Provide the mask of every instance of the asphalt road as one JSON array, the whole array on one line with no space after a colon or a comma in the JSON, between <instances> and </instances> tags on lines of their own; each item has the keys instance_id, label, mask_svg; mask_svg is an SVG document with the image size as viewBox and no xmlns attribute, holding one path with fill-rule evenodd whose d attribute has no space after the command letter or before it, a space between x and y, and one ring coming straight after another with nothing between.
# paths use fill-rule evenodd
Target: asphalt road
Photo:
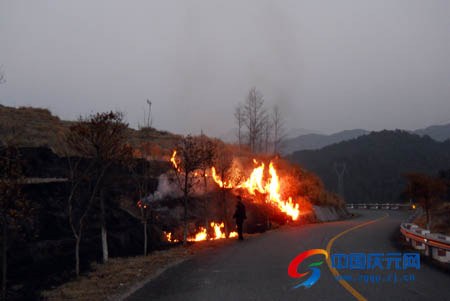
<instances>
[{"instance_id":1,"label":"asphalt road","mask_svg":"<svg viewBox=\"0 0 450 301\"><path fill-rule=\"evenodd\" d=\"M399 225L407 216L408 212L388 211L354 210L362 216L350 220L282 229L263 234L202 255L169 269L125 300L133 300L356 300L352 291L369 300L450 300L450 274L430 265L422 263L420 270L411 269L397 271L399 276L405 274L414 276L414 280L393 283L389 282L367 283L363 281L346 281L352 288L346 289L336 280L326 263L320 265L321 278L310 288L300 287L296 289L291 288L304 280L289 277L287 270L290 262L300 253L312 249L326 249L328 243L336 236L346 230L369 221L381 218L389 214L386 218L351 231L335 239L331 246L331 254L340 253L404 253L396 245L393 239L395 233L399 231ZM373 274L382 277L395 273L395 269L381 271L377 269L372 271L358 271L346 269L339 269L340 274L357 277L361 274ZM308 271L308 263L316 262L324 259L322 255L316 255L305 260L298 269L299 273Z\"/></svg>"}]
</instances>

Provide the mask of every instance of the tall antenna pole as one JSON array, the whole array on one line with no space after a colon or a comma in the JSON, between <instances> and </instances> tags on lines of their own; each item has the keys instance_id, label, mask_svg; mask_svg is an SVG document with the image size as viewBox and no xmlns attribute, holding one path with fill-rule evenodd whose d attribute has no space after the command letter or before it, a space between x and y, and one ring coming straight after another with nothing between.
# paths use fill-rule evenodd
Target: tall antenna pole
<instances>
[{"instance_id":1,"label":"tall antenna pole","mask_svg":"<svg viewBox=\"0 0 450 301\"><path fill-rule=\"evenodd\" d=\"M151 109L152 103L148 98L147 101L146 101L149 106L149 111L147 117L147 122L146 127L150 127L152 125L151 118Z\"/></svg>"},{"instance_id":2,"label":"tall antenna pole","mask_svg":"<svg viewBox=\"0 0 450 301\"><path fill-rule=\"evenodd\" d=\"M337 175L338 179L338 193L344 200L344 176L346 169L346 164L345 162L339 163L335 162L334 165L334 169Z\"/></svg>"}]
</instances>

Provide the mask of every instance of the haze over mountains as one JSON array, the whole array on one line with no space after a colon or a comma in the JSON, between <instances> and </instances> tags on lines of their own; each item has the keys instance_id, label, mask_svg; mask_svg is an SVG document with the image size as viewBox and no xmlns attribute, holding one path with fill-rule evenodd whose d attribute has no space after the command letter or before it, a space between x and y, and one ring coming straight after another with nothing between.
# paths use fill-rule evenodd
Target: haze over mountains
<instances>
[{"instance_id":1,"label":"haze over mountains","mask_svg":"<svg viewBox=\"0 0 450 301\"><path fill-rule=\"evenodd\" d=\"M287 130L285 134L285 139L292 139L296 138L300 136L312 134L318 134L318 135L322 134L321 132L303 128L292 128L288 130ZM231 129L226 132L223 133L217 137L226 142L233 143L235 143L237 139L237 129Z\"/></svg>"},{"instance_id":2,"label":"haze over mountains","mask_svg":"<svg viewBox=\"0 0 450 301\"><path fill-rule=\"evenodd\" d=\"M406 199L402 194L406 186L405 174L411 172L420 172L436 176L450 170L450 139L439 141L431 138L432 134L435 138L438 133L442 133L443 127L431 127L420 131L429 135L421 135L401 130L374 132L350 140L344 141L315 150L303 150L292 153L287 157L292 161L297 163L318 175L322 180L326 188L330 191L337 191L337 175L333 165L337 163L346 166L344 177L344 196L347 202L353 203L366 202L395 202Z\"/></svg>"},{"instance_id":3,"label":"haze over mountains","mask_svg":"<svg viewBox=\"0 0 450 301\"><path fill-rule=\"evenodd\" d=\"M354 129L352 130L348 130L342 131L329 135L314 133L300 135L294 138L290 138L286 139L283 145L282 154L288 154L302 150L311 150L320 149L326 146L344 141L351 140L370 133L371 132L363 129ZM437 141L444 141L450 138L450 123L443 125L436 125L408 132L422 136L428 135L433 139Z\"/></svg>"},{"instance_id":4,"label":"haze over mountains","mask_svg":"<svg viewBox=\"0 0 450 301\"><path fill-rule=\"evenodd\" d=\"M286 154L292 153L299 150L319 149L331 144L338 143L342 141L353 139L358 137L369 133L370 132L365 130L359 129L353 130L347 130L335 133L330 135L318 134L308 134L285 140L283 144L283 153Z\"/></svg>"}]
</instances>

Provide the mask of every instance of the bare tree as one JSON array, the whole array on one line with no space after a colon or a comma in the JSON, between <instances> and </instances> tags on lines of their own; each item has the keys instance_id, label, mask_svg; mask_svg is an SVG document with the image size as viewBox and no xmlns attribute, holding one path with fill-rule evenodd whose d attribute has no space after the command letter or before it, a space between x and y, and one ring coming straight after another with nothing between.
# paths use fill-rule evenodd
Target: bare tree
<instances>
[{"instance_id":1,"label":"bare tree","mask_svg":"<svg viewBox=\"0 0 450 301\"><path fill-rule=\"evenodd\" d=\"M75 239L75 268L76 276L78 277L80 273L80 245L83 231L85 224L86 218L95 199L100 183L103 178L104 172L94 182L90 179L94 165L94 161L91 160L88 166L83 166L83 160L81 157L73 158L70 155L66 147L66 141L70 139L71 131L69 134L63 138L64 140L60 142L63 144L68 162L69 172L69 177L68 179L70 184L69 193L67 200L67 208L70 226ZM85 199L85 195L80 190L89 190L87 199ZM83 184L88 183L87 188ZM91 189L91 184L93 184L93 188Z\"/></svg>"},{"instance_id":2,"label":"bare tree","mask_svg":"<svg viewBox=\"0 0 450 301\"><path fill-rule=\"evenodd\" d=\"M6 82L6 78L3 72L0 70L0 84L5 83Z\"/></svg>"},{"instance_id":3,"label":"bare tree","mask_svg":"<svg viewBox=\"0 0 450 301\"><path fill-rule=\"evenodd\" d=\"M230 228L228 223L227 200L226 202L228 193L235 185L239 183L241 179L241 175L235 174L236 169L233 169L233 154L229 147L222 142L218 142L217 153L215 159L213 173L213 177L215 177L218 183L222 193L223 215L223 219L225 227L225 231L226 237L228 237Z\"/></svg>"},{"instance_id":4,"label":"bare tree","mask_svg":"<svg viewBox=\"0 0 450 301\"><path fill-rule=\"evenodd\" d=\"M273 131L273 135L274 153L278 153L279 152L284 139L285 139L286 134L285 133L284 121L279 108L276 104L273 108L271 119L272 119Z\"/></svg>"},{"instance_id":5,"label":"bare tree","mask_svg":"<svg viewBox=\"0 0 450 301\"><path fill-rule=\"evenodd\" d=\"M150 159L152 155L151 152L151 145L143 141L136 150L139 154L140 158L137 159L131 158L127 165L132 175L137 191L139 198L137 205L139 208L140 214L140 218L143 225L144 243L144 256L146 256L148 252L148 223L151 216L151 211L149 195L150 195L150 189L149 184L151 180Z\"/></svg>"},{"instance_id":6,"label":"bare tree","mask_svg":"<svg viewBox=\"0 0 450 301\"><path fill-rule=\"evenodd\" d=\"M188 208L188 199L193 187L197 182L199 178L194 175L196 171L201 168L204 159L202 146L199 140L189 135L180 140L177 146L175 156L173 159L175 163L174 165L176 178L176 181L181 191L183 191L184 223L183 244L187 244Z\"/></svg>"},{"instance_id":7,"label":"bare tree","mask_svg":"<svg viewBox=\"0 0 450 301\"><path fill-rule=\"evenodd\" d=\"M101 189L103 185L102 179L106 172L114 162L118 162L131 155L131 148L125 144L126 136L127 124L123 122L123 114L119 112L109 112L104 113L97 113L86 118L82 118L70 127L71 134L67 141L71 148L82 156L95 161L92 180L96 182L99 181L98 195L100 203L100 217L103 259L105 263L108 259L108 254L107 233L105 211L105 201Z\"/></svg>"},{"instance_id":8,"label":"bare tree","mask_svg":"<svg viewBox=\"0 0 450 301\"><path fill-rule=\"evenodd\" d=\"M417 199L425 210L426 216L427 229L430 230L431 222L431 210L434 205L441 200L441 198L445 195L447 188L445 181L443 179L435 178L425 174L415 173L410 173L405 175L408 181L408 186L406 190L405 189L405 194L413 198Z\"/></svg>"},{"instance_id":9,"label":"bare tree","mask_svg":"<svg viewBox=\"0 0 450 301\"><path fill-rule=\"evenodd\" d=\"M248 141L249 146L252 151L256 152L262 140L264 119L266 115L266 111L264 107L264 100L262 94L254 88L250 89L250 90L244 105L245 125L247 129Z\"/></svg>"},{"instance_id":10,"label":"bare tree","mask_svg":"<svg viewBox=\"0 0 450 301\"><path fill-rule=\"evenodd\" d=\"M264 152L268 154L271 147L273 135L272 131L273 127L273 124L271 119L267 114L263 120L263 140Z\"/></svg>"},{"instance_id":11,"label":"bare tree","mask_svg":"<svg viewBox=\"0 0 450 301\"><path fill-rule=\"evenodd\" d=\"M243 128L246 121L245 118L245 112L244 107L242 103L239 103L237 107L235 108L235 112L234 114L237 125L237 135L239 147L241 147L243 143L243 136L244 138Z\"/></svg>"},{"instance_id":12,"label":"bare tree","mask_svg":"<svg viewBox=\"0 0 450 301\"><path fill-rule=\"evenodd\" d=\"M199 139L200 139L200 143L202 151L202 155L203 159L200 167L201 175L203 179L203 185L204 193L203 197L204 207L204 219L206 232L208 236L209 223L208 218L208 185L207 187L208 181L208 172L213 164L216 153L216 147L217 143L216 143L207 137L202 133Z\"/></svg>"}]
</instances>

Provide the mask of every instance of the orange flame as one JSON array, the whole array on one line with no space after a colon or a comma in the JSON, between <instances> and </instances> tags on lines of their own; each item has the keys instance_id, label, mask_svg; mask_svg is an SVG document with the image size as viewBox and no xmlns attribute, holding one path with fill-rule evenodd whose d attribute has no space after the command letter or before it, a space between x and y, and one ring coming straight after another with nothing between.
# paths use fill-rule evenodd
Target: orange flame
<instances>
[{"instance_id":1,"label":"orange flame","mask_svg":"<svg viewBox=\"0 0 450 301\"><path fill-rule=\"evenodd\" d=\"M207 232L205 228L201 227L200 228L200 232L199 232L193 237L187 238L187 241L202 241L207 239Z\"/></svg>"},{"instance_id":2,"label":"orange flame","mask_svg":"<svg viewBox=\"0 0 450 301\"><path fill-rule=\"evenodd\" d=\"M144 206L140 200L137 202L137 206L140 208L142 208L146 209L147 207L148 206L144 204Z\"/></svg>"},{"instance_id":3,"label":"orange flame","mask_svg":"<svg viewBox=\"0 0 450 301\"><path fill-rule=\"evenodd\" d=\"M247 188L250 194L255 195L255 190L259 191L260 193L264 193L266 192L262 185L262 181L264 173L264 169L265 167L264 163L261 163L261 165L253 170L253 171L250 176L250 178L237 188ZM257 164L256 160L254 158L254 163Z\"/></svg>"},{"instance_id":4,"label":"orange flame","mask_svg":"<svg viewBox=\"0 0 450 301\"><path fill-rule=\"evenodd\" d=\"M165 236L167 241L175 243L179 241L177 239L173 239L172 237L172 233L170 232L164 232L166 231L163 232Z\"/></svg>"},{"instance_id":5,"label":"orange flame","mask_svg":"<svg viewBox=\"0 0 450 301\"><path fill-rule=\"evenodd\" d=\"M225 227L223 222L220 224L212 222L211 222L210 226L214 229L215 237L211 239L213 239L217 240L218 239L222 239L226 238L226 236L225 232L222 232L222 228L224 228ZM229 233L229 237L235 237L238 235L237 232L234 231Z\"/></svg>"},{"instance_id":6,"label":"orange flame","mask_svg":"<svg viewBox=\"0 0 450 301\"><path fill-rule=\"evenodd\" d=\"M177 163L175 158L176 158L177 151L175 150L174 149L172 156L170 160L172 163L175 169L177 169L178 172L181 172L181 170Z\"/></svg>"},{"instance_id":7,"label":"orange flame","mask_svg":"<svg viewBox=\"0 0 450 301\"><path fill-rule=\"evenodd\" d=\"M212 176L214 180L219 186L219 187L224 188L222 187L229 188L233 188L233 186L229 183L224 182L217 176L215 167L213 167L211 168L212 174Z\"/></svg>"},{"instance_id":8,"label":"orange flame","mask_svg":"<svg viewBox=\"0 0 450 301\"><path fill-rule=\"evenodd\" d=\"M255 195L257 191L262 194L266 194L266 202L275 205L281 211L290 216L293 220L297 220L300 214L299 205L294 202L290 195L287 200L282 200L280 193L280 181L272 161L269 165L269 173L270 177L264 183L264 177L265 165L262 161L259 166L255 167L247 180L233 186L233 184L223 180L217 174L215 167L211 167L211 175L214 181L220 188L234 189L242 188L247 190L251 195ZM177 171L181 173L181 170L177 163L176 158L177 152L175 149L170 160ZM194 241L202 240L202 236L197 239L195 237L190 239ZM253 159L253 164L258 165L257 159ZM206 240L206 229L202 228L201 233L204 231ZM194 172L194 176L199 176L198 171Z\"/></svg>"},{"instance_id":9,"label":"orange flame","mask_svg":"<svg viewBox=\"0 0 450 301\"><path fill-rule=\"evenodd\" d=\"M300 214L299 205L293 202L290 196L287 201L281 200L279 178L272 162L269 163L269 173L270 177L268 181L263 185L264 172L265 168L264 162L259 167L254 168L248 180L234 187L235 188L245 188L251 195L255 195L255 190L262 194L266 194L266 202L275 205L281 211L290 216L293 220L297 220ZM213 180L221 187L225 187L223 181L217 177L214 166L212 168ZM258 165L258 163L254 158L253 162ZM227 188L234 188L228 184Z\"/></svg>"},{"instance_id":10,"label":"orange flame","mask_svg":"<svg viewBox=\"0 0 450 301\"><path fill-rule=\"evenodd\" d=\"M266 189L269 193L269 200L273 203L283 212L292 217L293 220L297 220L299 215L299 205L292 202L292 198L290 196L288 201L282 201L279 192L280 188L279 179L275 169L272 162L271 162L269 166L269 173L271 176L271 181L266 185Z\"/></svg>"},{"instance_id":11,"label":"orange flame","mask_svg":"<svg viewBox=\"0 0 450 301\"><path fill-rule=\"evenodd\" d=\"M221 230L225 227L223 221L221 224L213 222L210 223L211 229L215 230L214 231L214 237L211 237L212 240L225 239L226 237L225 232ZM205 228L204 227L200 227L200 231L193 236L187 238L187 241L194 242L207 240L207 232ZM172 238L172 233L170 232L164 232L167 241L172 242L178 242L179 240ZM238 233L235 231L229 233L229 238L237 237Z\"/></svg>"}]
</instances>

